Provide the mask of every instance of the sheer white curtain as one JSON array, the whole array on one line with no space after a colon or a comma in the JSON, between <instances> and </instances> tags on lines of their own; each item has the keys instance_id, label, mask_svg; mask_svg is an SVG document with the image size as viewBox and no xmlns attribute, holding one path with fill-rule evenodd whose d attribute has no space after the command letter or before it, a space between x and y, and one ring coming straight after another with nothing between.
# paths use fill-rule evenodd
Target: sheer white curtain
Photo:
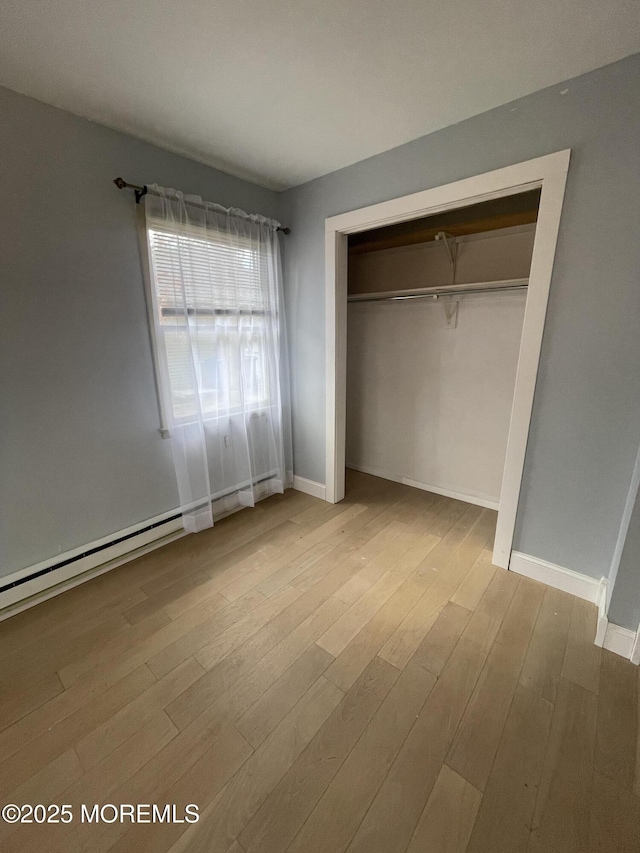
<instances>
[{"instance_id":1,"label":"sheer white curtain","mask_svg":"<svg viewBox=\"0 0 640 853\"><path fill-rule=\"evenodd\" d=\"M160 400L171 445L185 530L193 532L212 526L214 517L240 505L252 507L257 499L283 491L292 479L289 387L279 242L276 221L221 206L152 184L144 198L152 310L154 326Z\"/></svg>"}]
</instances>

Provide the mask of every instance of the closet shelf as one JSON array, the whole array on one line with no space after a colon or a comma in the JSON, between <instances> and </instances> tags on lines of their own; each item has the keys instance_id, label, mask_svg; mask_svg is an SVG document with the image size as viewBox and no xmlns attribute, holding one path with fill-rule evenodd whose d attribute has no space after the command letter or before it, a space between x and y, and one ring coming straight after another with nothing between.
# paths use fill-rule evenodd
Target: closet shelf
<instances>
[{"instance_id":1,"label":"closet shelf","mask_svg":"<svg viewBox=\"0 0 640 853\"><path fill-rule=\"evenodd\" d=\"M525 289L528 285L528 278L478 282L394 291L348 295L347 300L351 302L395 301L427 298L436 299L441 296L449 296L459 294L499 292L503 291Z\"/></svg>"}]
</instances>

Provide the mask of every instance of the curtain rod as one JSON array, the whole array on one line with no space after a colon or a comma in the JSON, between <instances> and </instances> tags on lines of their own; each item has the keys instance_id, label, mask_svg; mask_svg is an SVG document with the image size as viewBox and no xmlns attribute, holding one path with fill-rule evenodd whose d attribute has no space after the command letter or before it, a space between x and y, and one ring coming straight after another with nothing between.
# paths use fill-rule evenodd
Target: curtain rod
<instances>
[{"instance_id":1,"label":"curtain rod","mask_svg":"<svg viewBox=\"0 0 640 853\"><path fill-rule=\"evenodd\" d=\"M133 189L135 193L136 204L138 204L144 195L146 195L148 191L147 185L137 185L126 182L121 177L117 177L113 182L119 189ZM290 228L286 227L278 227L276 230L286 235L290 234Z\"/></svg>"}]
</instances>

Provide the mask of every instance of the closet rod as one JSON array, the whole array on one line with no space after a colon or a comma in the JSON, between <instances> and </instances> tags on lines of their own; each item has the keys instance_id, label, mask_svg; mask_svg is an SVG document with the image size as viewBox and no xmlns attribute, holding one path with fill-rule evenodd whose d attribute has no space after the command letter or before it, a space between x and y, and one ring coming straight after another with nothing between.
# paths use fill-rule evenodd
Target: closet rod
<instances>
[{"instance_id":1,"label":"closet rod","mask_svg":"<svg viewBox=\"0 0 640 853\"><path fill-rule=\"evenodd\" d=\"M458 294L481 293L491 293L526 289L528 285L528 279L520 279L507 282L492 282L463 285L452 285L448 287L428 288L412 291L387 292L378 294L348 295L348 302L367 302L396 301L422 299L436 299L441 296L449 296Z\"/></svg>"}]
</instances>

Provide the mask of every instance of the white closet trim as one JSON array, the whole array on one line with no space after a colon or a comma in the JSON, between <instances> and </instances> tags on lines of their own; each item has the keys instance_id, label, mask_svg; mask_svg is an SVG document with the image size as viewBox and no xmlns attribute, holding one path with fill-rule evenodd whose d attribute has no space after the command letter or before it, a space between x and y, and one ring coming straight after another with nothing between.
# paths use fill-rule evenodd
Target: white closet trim
<instances>
[{"instance_id":1,"label":"white closet trim","mask_svg":"<svg viewBox=\"0 0 640 853\"><path fill-rule=\"evenodd\" d=\"M542 188L535 238L518 368L503 480L493 558L494 564L507 568L510 559L546 311L570 156L569 149L421 192L344 213L325 219L326 362L326 499L334 503L344 499L346 396L347 238L351 234L537 188Z\"/></svg>"}]
</instances>

